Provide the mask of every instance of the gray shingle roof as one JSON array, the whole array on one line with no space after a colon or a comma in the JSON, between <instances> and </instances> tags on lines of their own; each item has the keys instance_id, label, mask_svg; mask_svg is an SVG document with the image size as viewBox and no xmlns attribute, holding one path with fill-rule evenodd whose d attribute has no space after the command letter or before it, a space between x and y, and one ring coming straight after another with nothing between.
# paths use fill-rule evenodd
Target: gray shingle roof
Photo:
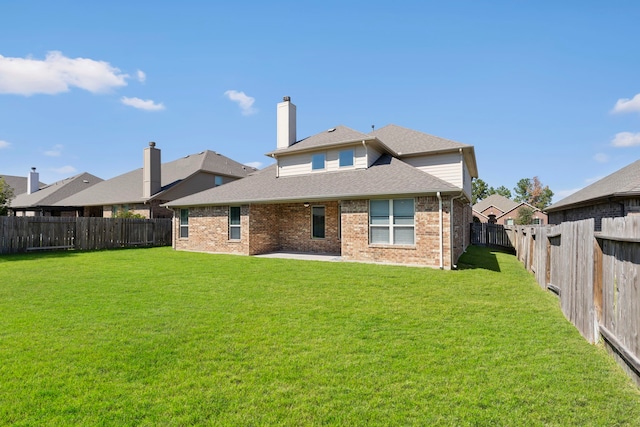
<instances>
[{"instance_id":1,"label":"gray shingle roof","mask_svg":"<svg viewBox=\"0 0 640 427\"><path fill-rule=\"evenodd\" d=\"M456 150L462 148L471 148L472 146L460 143L414 130L391 124L370 132L369 135L377 138L393 150L399 155L403 156L408 155L450 150Z\"/></svg>"},{"instance_id":2,"label":"gray shingle roof","mask_svg":"<svg viewBox=\"0 0 640 427\"><path fill-rule=\"evenodd\" d=\"M28 181L27 177L16 176L6 175L0 175L0 178L4 178L5 182L14 190L14 195L18 195L27 192ZM39 188L43 188L46 184L39 181Z\"/></svg>"},{"instance_id":3,"label":"gray shingle roof","mask_svg":"<svg viewBox=\"0 0 640 427\"><path fill-rule=\"evenodd\" d=\"M57 202L77 193L89 188L103 181L102 179L86 172L62 180L46 186L42 188L38 191L31 194L23 193L13 199L10 206L12 208L31 208L49 206L54 206Z\"/></svg>"},{"instance_id":4,"label":"gray shingle roof","mask_svg":"<svg viewBox=\"0 0 640 427\"><path fill-rule=\"evenodd\" d=\"M348 143L359 142L365 140L370 140L374 138L369 135L356 131L345 126L340 125L335 127L298 141L284 149L280 149L269 152L267 155L283 153L291 153Z\"/></svg>"},{"instance_id":5,"label":"gray shingle roof","mask_svg":"<svg viewBox=\"0 0 640 427\"><path fill-rule=\"evenodd\" d=\"M366 197L429 194L434 194L438 191L443 192L460 192L459 188L388 155L382 155L370 168L347 171L326 172L284 177L276 177L276 165L272 165L245 178L186 197L174 201L166 204L173 207L188 206L217 205L243 203L262 203L292 201L308 201Z\"/></svg>"},{"instance_id":6,"label":"gray shingle roof","mask_svg":"<svg viewBox=\"0 0 640 427\"><path fill-rule=\"evenodd\" d=\"M545 210L548 212L565 209L572 206L586 203L604 198L615 197L619 197L640 196L640 159L633 163L584 188L552 205Z\"/></svg>"},{"instance_id":7,"label":"gray shingle roof","mask_svg":"<svg viewBox=\"0 0 640 427\"><path fill-rule=\"evenodd\" d=\"M481 212L490 207L493 206L503 212L507 212L512 210L517 207L520 203L509 199L501 195L493 194L472 206L474 211Z\"/></svg>"},{"instance_id":8,"label":"gray shingle roof","mask_svg":"<svg viewBox=\"0 0 640 427\"><path fill-rule=\"evenodd\" d=\"M161 165L161 182L162 188L160 192L155 194L152 199L162 199L162 195L172 187L200 171L237 178L246 176L257 169L239 163L227 157L212 151L207 151L187 156ZM84 191L59 202L57 206L88 206L139 203L144 201L142 196L143 176L143 169L139 168L105 181L93 187L88 191Z\"/></svg>"}]
</instances>

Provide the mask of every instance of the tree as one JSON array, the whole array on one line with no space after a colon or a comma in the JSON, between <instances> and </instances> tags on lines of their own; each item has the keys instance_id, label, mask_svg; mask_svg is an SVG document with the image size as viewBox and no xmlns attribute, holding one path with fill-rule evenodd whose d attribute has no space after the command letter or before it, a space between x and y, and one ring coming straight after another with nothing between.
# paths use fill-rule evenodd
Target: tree
<instances>
[{"instance_id":1,"label":"tree","mask_svg":"<svg viewBox=\"0 0 640 427\"><path fill-rule=\"evenodd\" d=\"M514 189L516 196L514 200L518 202L525 202L541 210L542 210L551 204L551 200L554 194L547 185L543 187L541 182L536 175L533 179L525 178L519 180Z\"/></svg>"},{"instance_id":2,"label":"tree","mask_svg":"<svg viewBox=\"0 0 640 427\"><path fill-rule=\"evenodd\" d=\"M10 203L14 196L14 192L12 188L7 184L3 177L0 177L0 216L6 216L8 213L8 207Z\"/></svg>"},{"instance_id":3,"label":"tree","mask_svg":"<svg viewBox=\"0 0 640 427\"><path fill-rule=\"evenodd\" d=\"M514 222L518 225L527 225L533 223L533 217L534 211L532 208L522 205L518 210L518 214Z\"/></svg>"},{"instance_id":4,"label":"tree","mask_svg":"<svg viewBox=\"0 0 640 427\"><path fill-rule=\"evenodd\" d=\"M475 204L480 201L484 199L489 195L488 190L488 186L486 182L479 178L477 178L472 181L472 204Z\"/></svg>"}]
</instances>

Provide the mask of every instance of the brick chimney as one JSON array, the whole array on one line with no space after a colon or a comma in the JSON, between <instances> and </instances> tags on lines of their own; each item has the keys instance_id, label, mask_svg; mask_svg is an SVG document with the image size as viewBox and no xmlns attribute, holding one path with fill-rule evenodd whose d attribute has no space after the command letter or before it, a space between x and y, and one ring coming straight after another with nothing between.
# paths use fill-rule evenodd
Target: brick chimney
<instances>
[{"instance_id":1,"label":"brick chimney","mask_svg":"<svg viewBox=\"0 0 640 427\"><path fill-rule=\"evenodd\" d=\"M149 147L144 149L143 158L143 199L148 199L161 190L161 150L156 148L155 149L156 142L149 142Z\"/></svg>"},{"instance_id":2,"label":"brick chimney","mask_svg":"<svg viewBox=\"0 0 640 427\"><path fill-rule=\"evenodd\" d=\"M283 97L283 102L277 104L277 149L284 149L296 142L296 106L291 101L289 96Z\"/></svg>"},{"instance_id":3,"label":"brick chimney","mask_svg":"<svg viewBox=\"0 0 640 427\"><path fill-rule=\"evenodd\" d=\"M39 173L37 172L35 167L32 167L27 179L28 180L27 187L27 194L31 194L37 192L39 189Z\"/></svg>"}]
</instances>

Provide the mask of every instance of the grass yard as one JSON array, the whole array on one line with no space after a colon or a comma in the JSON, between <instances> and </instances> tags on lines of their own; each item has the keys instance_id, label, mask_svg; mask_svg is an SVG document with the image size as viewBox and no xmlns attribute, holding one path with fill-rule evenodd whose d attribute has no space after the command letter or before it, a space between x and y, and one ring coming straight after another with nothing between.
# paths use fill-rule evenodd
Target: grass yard
<instances>
[{"instance_id":1,"label":"grass yard","mask_svg":"<svg viewBox=\"0 0 640 427\"><path fill-rule=\"evenodd\" d=\"M39 426L50 425L163 425L268 426L275 425L568 426L640 426L640 393L602 347L588 344L562 316L557 298L541 289L513 256L472 247L459 264L465 269L454 271L348 263L333 263L175 252L170 247L85 253L47 253L0 257L0 424Z\"/></svg>"}]
</instances>

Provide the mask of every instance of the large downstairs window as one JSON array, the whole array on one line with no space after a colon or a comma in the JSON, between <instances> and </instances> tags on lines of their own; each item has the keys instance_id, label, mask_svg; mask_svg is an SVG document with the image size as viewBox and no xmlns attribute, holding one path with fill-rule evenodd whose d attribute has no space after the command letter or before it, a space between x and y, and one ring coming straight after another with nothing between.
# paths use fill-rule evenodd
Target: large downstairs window
<instances>
[{"instance_id":1,"label":"large downstairs window","mask_svg":"<svg viewBox=\"0 0 640 427\"><path fill-rule=\"evenodd\" d=\"M369 240L371 244L411 245L415 244L414 214L414 199L392 199L390 200L371 200L369 213Z\"/></svg>"},{"instance_id":2,"label":"large downstairs window","mask_svg":"<svg viewBox=\"0 0 640 427\"><path fill-rule=\"evenodd\" d=\"M229 240L237 240L241 239L241 223L240 206L231 206L229 209Z\"/></svg>"},{"instance_id":3,"label":"large downstairs window","mask_svg":"<svg viewBox=\"0 0 640 427\"><path fill-rule=\"evenodd\" d=\"M189 210L187 209L180 209L180 238L188 238L188 230Z\"/></svg>"}]
</instances>

